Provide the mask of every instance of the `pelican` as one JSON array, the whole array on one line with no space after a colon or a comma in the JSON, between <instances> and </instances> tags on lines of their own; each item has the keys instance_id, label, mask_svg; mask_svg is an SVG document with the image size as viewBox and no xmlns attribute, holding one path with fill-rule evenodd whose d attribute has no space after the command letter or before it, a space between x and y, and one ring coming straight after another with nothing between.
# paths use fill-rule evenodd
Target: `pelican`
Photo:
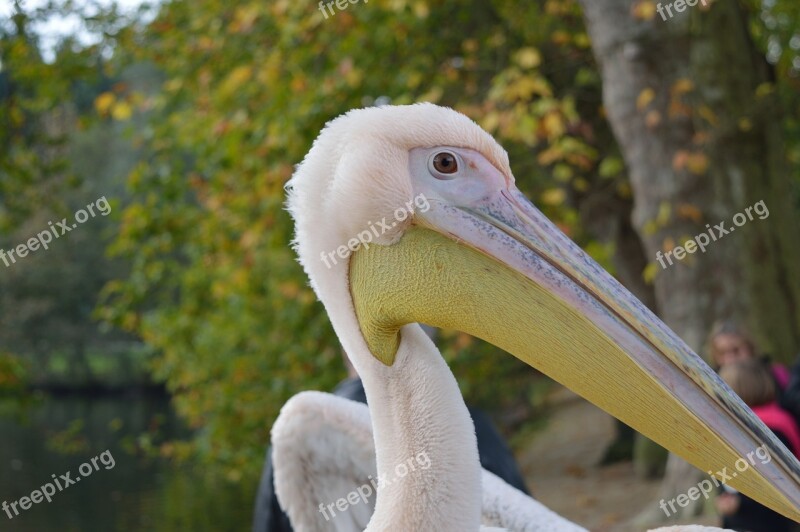
<instances>
[{"instance_id":1,"label":"pelican","mask_svg":"<svg viewBox=\"0 0 800 532\"><path fill-rule=\"evenodd\" d=\"M326 394L306 391L288 401L272 429L277 497L297 530L479 530L482 524L517 530L581 530L480 469L474 430L454 376L436 348L417 323L460 330L483 339L526 362L706 472L730 471L736 462L764 444L773 458L766 463L757 461L725 483L796 521L800 520L800 464L747 407L685 343L536 209L516 187L505 150L487 133L460 112L431 104L355 109L327 124L287 185L287 207L296 224L294 246L311 285L327 311L340 342L364 384L370 410ZM350 495L376 473L379 479L374 507ZM429 467L411 469L418 454L425 453Z\"/></svg>"}]
</instances>

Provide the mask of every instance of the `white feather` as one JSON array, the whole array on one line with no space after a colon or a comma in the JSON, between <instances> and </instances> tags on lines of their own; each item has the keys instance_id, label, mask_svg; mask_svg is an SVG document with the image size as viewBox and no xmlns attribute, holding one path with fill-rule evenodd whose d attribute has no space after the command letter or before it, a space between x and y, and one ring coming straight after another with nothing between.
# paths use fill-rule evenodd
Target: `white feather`
<instances>
[{"instance_id":1,"label":"white feather","mask_svg":"<svg viewBox=\"0 0 800 532\"><path fill-rule=\"evenodd\" d=\"M376 477L375 454L369 410L365 405L336 396L319 392L304 392L292 398L283 408L272 430L276 493L297 532L321 532L325 531L348 532L363 530L367 525L375 506L375 493L368 494L366 503L360 497L342 513L335 508L336 501L372 487ZM552 512L542 504L510 486L490 472L482 470L482 531L501 530L524 532L577 532L585 530ZM334 515L326 508L327 519L319 509L320 504L333 506Z\"/></svg>"}]
</instances>

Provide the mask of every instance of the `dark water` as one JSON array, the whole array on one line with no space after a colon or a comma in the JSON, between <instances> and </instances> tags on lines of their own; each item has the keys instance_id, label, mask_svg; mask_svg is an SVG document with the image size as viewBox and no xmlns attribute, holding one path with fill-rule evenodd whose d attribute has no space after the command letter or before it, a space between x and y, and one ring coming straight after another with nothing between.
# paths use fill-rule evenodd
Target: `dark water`
<instances>
[{"instance_id":1,"label":"dark water","mask_svg":"<svg viewBox=\"0 0 800 532\"><path fill-rule=\"evenodd\" d=\"M44 397L37 400L23 402L0 399L0 503L9 503L8 512L0 506L0 531L42 532L55 531L63 532L248 530L252 508L252 482L232 484L222 481L210 481L201 466L177 466L142 451L170 438L186 435L163 397L61 398ZM49 502L43 500L26 510L17 504L17 516L10 504L49 483L54 484L53 474L61 485ZM81 479L70 485L62 478L68 471L70 480ZM94 467L90 460L97 456Z\"/></svg>"}]
</instances>

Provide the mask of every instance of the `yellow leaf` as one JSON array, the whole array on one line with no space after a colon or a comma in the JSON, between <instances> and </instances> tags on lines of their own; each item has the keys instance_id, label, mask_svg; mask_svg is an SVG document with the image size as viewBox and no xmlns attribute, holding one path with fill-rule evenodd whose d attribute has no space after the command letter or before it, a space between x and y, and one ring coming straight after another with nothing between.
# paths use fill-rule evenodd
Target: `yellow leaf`
<instances>
[{"instance_id":1,"label":"yellow leaf","mask_svg":"<svg viewBox=\"0 0 800 532\"><path fill-rule=\"evenodd\" d=\"M557 206L563 204L566 198L566 194L564 190L559 188L552 188L545 191L541 194L541 202L546 205L553 206Z\"/></svg>"},{"instance_id":2,"label":"yellow leaf","mask_svg":"<svg viewBox=\"0 0 800 532\"><path fill-rule=\"evenodd\" d=\"M516 61L519 66L525 69L534 68L539 66L541 62L541 56L538 50L532 47L526 47L519 50L516 54Z\"/></svg>"},{"instance_id":3,"label":"yellow leaf","mask_svg":"<svg viewBox=\"0 0 800 532\"><path fill-rule=\"evenodd\" d=\"M659 206L659 210L656 218L656 222L659 227L664 227L669 221L671 213L671 207L670 202L662 201Z\"/></svg>"},{"instance_id":4,"label":"yellow leaf","mask_svg":"<svg viewBox=\"0 0 800 532\"><path fill-rule=\"evenodd\" d=\"M631 11L632 16L639 20L652 20L655 16L657 10L656 5L652 0L641 0L632 6Z\"/></svg>"},{"instance_id":5,"label":"yellow leaf","mask_svg":"<svg viewBox=\"0 0 800 532\"><path fill-rule=\"evenodd\" d=\"M427 18L430 12L428 5L424 2L419 1L414 3L413 8L414 13L417 18Z\"/></svg>"},{"instance_id":6,"label":"yellow leaf","mask_svg":"<svg viewBox=\"0 0 800 532\"><path fill-rule=\"evenodd\" d=\"M694 89L694 83L689 79L685 78L681 78L676 81L672 86L671 91L672 89L673 96L675 96L687 93Z\"/></svg>"},{"instance_id":7,"label":"yellow leaf","mask_svg":"<svg viewBox=\"0 0 800 532\"><path fill-rule=\"evenodd\" d=\"M644 109L647 106L654 100L655 96L655 91L651 88L647 88L642 90L637 99L637 109L640 110Z\"/></svg>"},{"instance_id":8,"label":"yellow leaf","mask_svg":"<svg viewBox=\"0 0 800 532\"><path fill-rule=\"evenodd\" d=\"M443 95L443 91L442 87L437 86L433 87L427 92L419 97L419 101L429 102L436 103L440 100Z\"/></svg>"},{"instance_id":9,"label":"yellow leaf","mask_svg":"<svg viewBox=\"0 0 800 532\"><path fill-rule=\"evenodd\" d=\"M114 119L119 121L123 121L129 119L132 115L133 110L130 104L124 100L118 102L114 104L111 110L111 114Z\"/></svg>"},{"instance_id":10,"label":"yellow leaf","mask_svg":"<svg viewBox=\"0 0 800 532\"><path fill-rule=\"evenodd\" d=\"M658 267L656 262L649 262L643 271L643 278L647 284L652 284L654 281L658 272Z\"/></svg>"},{"instance_id":11,"label":"yellow leaf","mask_svg":"<svg viewBox=\"0 0 800 532\"><path fill-rule=\"evenodd\" d=\"M565 131L565 125L559 112L550 112L543 118L543 126L549 139L552 139L563 135Z\"/></svg>"},{"instance_id":12,"label":"yellow leaf","mask_svg":"<svg viewBox=\"0 0 800 532\"><path fill-rule=\"evenodd\" d=\"M590 186L589 182L585 179L579 177L573 181L572 185L575 190L579 192L585 192L589 190Z\"/></svg>"},{"instance_id":13,"label":"yellow leaf","mask_svg":"<svg viewBox=\"0 0 800 532\"><path fill-rule=\"evenodd\" d=\"M94 104L96 109L99 114L104 115L108 114L109 111L115 100L114 94L110 92L104 92L98 96L95 100Z\"/></svg>"},{"instance_id":14,"label":"yellow leaf","mask_svg":"<svg viewBox=\"0 0 800 532\"><path fill-rule=\"evenodd\" d=\"M647 220L643 225L643 230L646 236L650 236L654 235L658 230L658 226L655 220Z\"/></svg>"},{"instance_id":15,"label":"yellow leaf","mask_svg":"<svg viewBox=\"0 0 800 532\"><path fill-rule=\"evenodd\" d=\"M695 206L687 203L681 203L676 206L676 212L678 217L691 220L698 224L702 222L703 218L702 211Z\"/></svg>"},{"instance_id":16,"label":"yellow leaf","mask_svg":"<svg viewBox=\"0 0 800 532\"><path fill-rule=\"evenodd\" d=\"M717 124L718 120L715 114L712 109L705 105L699 106L698 112L709 124L713 125Z\"/></svg>"},{"instance_id":17,"label":"yellow leaf","mask_svg":"<svg viewBox=\"0 0 800 532\"><path fill-rule=\"evenodd\" d=\"M738 126L741 131L746 132L751 130L753 126L752 121L747 118L741 118L738 122Z\"/></svg>"},{"instance_id":18,"label":"yellow leaf","mask_svg":"<svg viewBox=\"0 0 800 532\"><path fill-rule=\"evenodd\" d=\"M498 112L492 111L484 115L481 121L481 127L490 132L494 132L498 126L500 122L500 118Z\"/></svg>"},{"instance_id":19,"label":"yellow leaf","mask_svg":"<svg viewBox=\"0 0 800 532\"><path fill-rule=\"evenodd\" d=\"M542 165L546 166L554 162L563 158L564 154L562 150L557 146L551 146L539 153L537 157L537 161Z\"/></svg>"},{"instance_id":20,"label":"yellow leaf","mask_svg":"<svg viewBox=\"0 0 800 532\"><path fill-rule=\"evenodd\" d=\"M250 79L252 68L248 65L240 65L231 71L223 82L219 90L222 96L229 96L236 92L242 85Z\"/></svg>"},{"instance_id":21,"label":"yellow leaf","mask_svg":"<svg viewBox=\"0 0 800 532\"><path fill-rule=\"evenodd\" d=\"M551 39L554 44L561 45L568 44L571 40L571 34L566 31L560 30L556 30L551 34Z\"/></svg>"},{"instance_id":22,"label":"yellow leaf","mask_svg":"<svg viewBox=\"0 0 800 532\"><path fill-rule=\"evenodd\" d=\"M550 89L545 80L539 77L527 76L523 76L509 85L506 92L508 99L513 100L517 99L522 100L530 100L533 95L536 94L547 97L551 95Z\"/></svg>"},{"instance_id":23,"label":"yellow leaf","mask_svg":"<svg viewBox=\"0 0 800 532\"><path fill-rule=\"evenodd\" d=\"M701 153L692 153L687 157L686 166L690 172L696 175L701 175L705 174L708 168L709 164L709 159L705 154Z\"/></svg>"},{"instance_id":24,"label":"yellow leaf","mask_svg":"<svg viewBox=\"0 0 800 532\"><path fill-rule=\"evenodd\" d=\"M476 52L479 48L479 42L475 39L466 39L462 44L463 50L468 53L472 53Z\"/></svg>"},{"instance_id":25,"label":"yellow leaf","mask_svg":"<svg viewBox=\"0 0 800 532\"><path fill-rule=\"evenodd\" d=\"M759 85L756 89L755 93L756 97L760 99L769 95L774 92L774 85L768 82L764 82Z\"/></svg>"}]
</instances>

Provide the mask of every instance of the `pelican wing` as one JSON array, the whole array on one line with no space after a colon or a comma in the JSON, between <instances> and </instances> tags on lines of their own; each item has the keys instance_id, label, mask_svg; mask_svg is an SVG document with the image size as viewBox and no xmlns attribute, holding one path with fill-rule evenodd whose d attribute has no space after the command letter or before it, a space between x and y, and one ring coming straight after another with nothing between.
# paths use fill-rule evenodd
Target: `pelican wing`
<instances>
[{"instance_id":1,"label":"pelican wing","mask_svg":"<svg viewBox=\"0 0 800 532\"><path fill-rule=\"evenodd\" d=\"M294 529L299 532L333 531L348 532L365 529L374 510L376 496L372 481L376 473L375 451L368 408L360 403L321 392L303 392L293 397L284 405L272 431L273 458L276 493L280 504L289 517Z\"/></svg>"},{"instance_id":2,"label":"pelican wing","mask_svg":"<svg viewBox=\"0 0 800 532\"><path fill-rule=\"evenodd\" d=\"M376 475L375 451L369 411L366 405L322 392L302 392L285 404L272 430L273 458L277 498L298 532L334 531L349 532L365 529L374 509L376 497L374 488ZM540 503L507 484L494 474L484 470L482 480L482 521L484 525L519 532L577 532L586 530L553 513Z\"/></svg>"}]
</instances>

